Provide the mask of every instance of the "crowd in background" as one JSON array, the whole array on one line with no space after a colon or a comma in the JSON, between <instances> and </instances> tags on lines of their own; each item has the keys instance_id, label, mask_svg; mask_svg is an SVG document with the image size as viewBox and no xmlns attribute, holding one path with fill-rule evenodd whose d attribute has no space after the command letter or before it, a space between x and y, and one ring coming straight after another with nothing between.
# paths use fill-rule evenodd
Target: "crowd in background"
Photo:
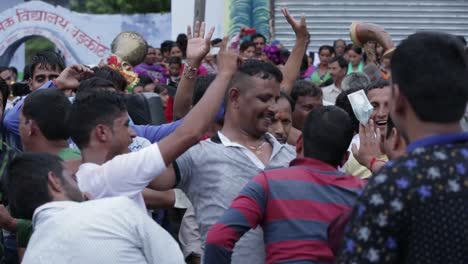
<instances>
[{"instance_id":1,"label":"crowd in background","mask_svg":"<svg viewBox=\"0 0 468 264\"><path fill-rule=\"evenodd\" d=\"M306 52L311 41L304 16L297 20L284 8L283 13L296 36L292 51L245 26L233 39L212 39L213 30L198 22L175 40L166 40L159 47L149 46L144 61L132 67L140 80L132 87L120 70L101 63L97 66L66 65L60 54L52 51L39 52L24 69L22 81L14 67L0 67L1 119L0 171L3 204L0 208L0 226L3 230L3 263L387 263L467 263L468 135L462 131L468 94L468 55L465 38L438 32L416 33L403 40L391 58L383 56L385 49L375 41L366 42L363 48L339 39L312 52ZM362 90L373 108L369 122L359 122L348 96ZM163 119L154 123L155 115Z\"/></svg>"}]
</instances>

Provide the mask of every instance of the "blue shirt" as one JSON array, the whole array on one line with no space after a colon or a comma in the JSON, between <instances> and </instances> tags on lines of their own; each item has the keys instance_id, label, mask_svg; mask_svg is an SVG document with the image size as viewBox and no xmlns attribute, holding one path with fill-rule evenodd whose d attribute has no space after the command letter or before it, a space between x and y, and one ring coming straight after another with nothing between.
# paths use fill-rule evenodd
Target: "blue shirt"
<instances>
[{"instance_id":1,"label":"blue shirt","mask_svg":"<svg viewBox=\"0 0 468 264\"><path fill-rule=\"evenodd\" d=\"M146 125L129 125L135 132L137 136L146 138L152 143L157 142L173 132L177 127L181 124L182 120L178 120L178 121L158 126ZM22 148L21 140L19 134L19 115L22 107L24 103L24 97L22 100L18 101L16 105L11 109L5 113L5 117L3 123L7 133L10 137L12 139L10 143L19 149L23 149ZM49 81L39 88L40 89L57 88L53 85L53 81Z\"/></svg>"}]
</instances>

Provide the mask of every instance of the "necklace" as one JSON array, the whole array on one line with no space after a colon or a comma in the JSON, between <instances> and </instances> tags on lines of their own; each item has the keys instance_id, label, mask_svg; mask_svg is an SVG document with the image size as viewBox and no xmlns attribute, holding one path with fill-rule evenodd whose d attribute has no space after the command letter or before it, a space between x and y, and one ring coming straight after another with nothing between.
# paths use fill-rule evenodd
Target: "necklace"
<instances>
[{"instance_id":1,"label":"necklace","mask_svg":"<svg viewBox=\"0 0 468 264\"><path fill-rule=\"evenodd\" d=\"M254 152L255 150L255 154L258 155L262 153L261 148L268 142L266 141L265 140L262 144L256 147L252 146L248 146L248 148L252 149Z\"/></svg>"}]
</instances>

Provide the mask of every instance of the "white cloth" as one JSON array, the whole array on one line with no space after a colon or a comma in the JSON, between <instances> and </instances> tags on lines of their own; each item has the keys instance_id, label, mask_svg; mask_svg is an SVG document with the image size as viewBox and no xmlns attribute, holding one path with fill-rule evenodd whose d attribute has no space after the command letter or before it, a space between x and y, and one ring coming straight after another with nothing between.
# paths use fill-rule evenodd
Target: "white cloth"
<instances>
[{"instance_id":1,"label":"white cloth","mask_svg":"<svg viewBox=\"0 0 468 264\"><path fill-rule=\"evenodd\" d=\"M195 214L194 209L191 205L186 211L182 220L178 235L183 254L186 259L189 256L193 253L200 255L202 255L202 246L203 242L201 238L199 227Z\"/></svg>"},{"instance_id":2,"label":"white cloth","mask_svg":"<svg viewBox=\"0 0 468 264\"><path fill-rule=\"evenodd\" d=\"M338 95L342 92L342 90L336 87L335 84L332 84L323 88L322 87L323 96L323 100L333 104L334 106Z\"/></svg>"},{"instance_id":3,"label":"white cloth","mask_svg":"<svg viewBox=\"0 0 468 264\"><path fill-rule=\"evenodd\" d=\"M118 197L80 203L68 201L56 202L50 202L36 209L33 218L34 232L29 242L22 264L40 264L44 263L51 264L95 264L110 263L114 264L155 263L185 263L178 245L168 233L145 214L132 202L127 197Z\"/></svg>"},{"instance_id":4,"label":"white cloth","mask_svg":"<svg viewBox=\"0 0 468 264\"><path fill-rule=\"evenodd\" d=\"M240 148L243 153L249 158L252 163L260 169L263 170L265 169L265 164L250 150L244 146L238 143L232 141L221 133L221 131L218 131L218 135L222 143L225 147L236 147ZM266 133L265 136L267 142L272 144L273 146L272 139L275 137L269 133Z\"/></svg>"},{"instance_id":5,"label":"white cloth","mask_svg":"<svg viewBox=\"0 0 468 264\"><path fill-rule=\"evenodd\" d=\"M145 204L143 198L142 191L149 183L166 169L165 163L157 144L153 144L150 146L142 149L137 152L133 152L117 156L103 164L99 165L92 163L85 163L80 166L76 174L78 184L79 188L83 193L87 193L90 199L98 199L108 197L125 196L135 201L142 209L146 210Z\"/></svg>"}]
</instances>

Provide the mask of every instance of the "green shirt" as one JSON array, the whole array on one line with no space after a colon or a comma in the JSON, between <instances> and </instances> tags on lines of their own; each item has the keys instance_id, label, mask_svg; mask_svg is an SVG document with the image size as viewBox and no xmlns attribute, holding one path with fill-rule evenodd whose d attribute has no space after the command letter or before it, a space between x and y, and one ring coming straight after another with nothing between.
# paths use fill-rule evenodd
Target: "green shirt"
<instances>
[{"instance_id":1,"label":"green shirt","mask_svg":"<svg viewBox=\"0 0 468 264\"><path fill-rule=\"evenodd\" d=\"M310 80L311 82L315 84L320 85L329 80L330 78L331 80L331 76L329 72L325 72L327 73L321 76L320 75L317 68L317 70L311 75Z\"/></svg>"},{"instance_id":2,"label":"green shirt","mask_svg":"<svg viewBox=\"0 0 468 264\"><path fill-rule=\"evenodd\" d=\"M64 160L68 160L81 159L81 155L79 151L69 148L64 148L57 154L60 158Z\"/></svg>"}]
</instances>

